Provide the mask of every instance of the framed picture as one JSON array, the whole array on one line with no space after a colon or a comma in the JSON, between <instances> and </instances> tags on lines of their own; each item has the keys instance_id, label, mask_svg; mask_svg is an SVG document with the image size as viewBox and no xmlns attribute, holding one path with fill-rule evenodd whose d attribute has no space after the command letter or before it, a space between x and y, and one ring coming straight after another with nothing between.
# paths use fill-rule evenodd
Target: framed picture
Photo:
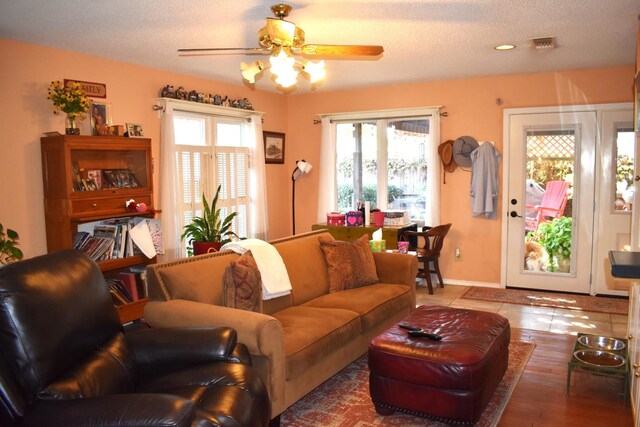
<instances>
[{"instance_id":1,"label":"framed picture","mask_svg":"<svg viewBox=\"0 0 640 427\"><path fill-rule=\"evenodd\" d=\"M103 170L103 174L104 178L103 187L116 188L135 188L140 187L140 183L137 180L133 172L132 172L127 169L110 169L108 170Z\"/></svg>"},{"instance_id":2,"label":"framed picture","mask_svg":"<svg viewBox=\"0 0 640 427\"><path fill-rule=\"evenodd\" d=\"M128 136L131 137L143 137L143 130L141 125L136 123L126 123L126 132L128 132Z\"/></svg>"},{"instance_id":3,"label":"framed picture","mask_svg":"<svg viewBox=\"0 0 640 427\"><path fill-rule=\"evenodd\" d=\"M111 117L110 104L94 102L91 107L90 121L91 129L91 134L95 136L104 135L108 135L110 130L109 126L111 122Z\"/></svg>"},{"instance_id":4,"label":"framed picture","mask_svg":"<svg viewBox=\"0 0 640 427\"><path fill-rule=\"evenodd\" d=\"M285 142L285 135L286 134L282 133L263 131L264 146L265 156L265 163L284 164Z\"/></svg>"},{"instance_id":5,"label":"framed picture","mask_svg":"<svg viewBox=\"0 0 640 427\"><path fill-rule=\"evenodd\" d=\"M98 169L91 169L86 171L87 176L87 180L88 179L92 180L95 184L97 190L102 188L102 170Z\"/></svg>"}]
</instances>

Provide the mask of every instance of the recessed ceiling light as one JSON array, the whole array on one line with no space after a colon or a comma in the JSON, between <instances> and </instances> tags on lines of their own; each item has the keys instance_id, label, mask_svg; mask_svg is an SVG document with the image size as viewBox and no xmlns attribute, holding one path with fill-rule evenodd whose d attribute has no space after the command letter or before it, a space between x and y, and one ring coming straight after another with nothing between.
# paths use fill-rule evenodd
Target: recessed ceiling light
<instances>
[{"instance_id":1,"label":"recessed ceiling light","mask_svg":"<svg viewBox=\"0 0 640 427\"><path fill-rule=\"evenodd\" d=\"M495 48L493 49L501 51L514 49L517 46L510 44L503 44L501 45L495 46Z\"/></svg>"}]
</instances>

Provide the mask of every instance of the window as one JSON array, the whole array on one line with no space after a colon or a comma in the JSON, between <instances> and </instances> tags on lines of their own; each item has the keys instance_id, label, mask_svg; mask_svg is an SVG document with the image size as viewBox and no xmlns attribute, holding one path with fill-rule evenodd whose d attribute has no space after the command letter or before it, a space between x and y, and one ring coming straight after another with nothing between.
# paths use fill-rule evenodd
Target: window
<instances>
[{"instance_id":1,"label":"window","mask_svg":"<svg viewBox=\"0 0 640 427\"><path fill-rule=\"evenodd\" d=\"M626 126L616 125L615 164L615 199L613 202L614 210L628 212L632 210L632 204L634 192L634 159L635 135L631 126Z\"/></svg>"},{"instance_id":2,"label":"window","mask_svg":"<svg viewBox=\"0 0 640 427\"><path fill-rule=\"evenodd\" d=\"M203 212L202 197L204 193L208 203L212 202L217 186L221 186L217 207L221 209L221 215L226 216L233 212L238 212L231 229L238 235L244 237L248 236L249 211L248 164L248 148L243 146L243 125L242 120L182 112L174 112L174 138L177 148L176 165L176 175L178 179L180 220L178 225L180 229L191 222L194 217L201 216Z\"/></svg>"},{"instance_id":3,"label":"window","mask_svg":"<svg viewBox=\"0 0 640 427\"><path fill-rule=\"evenodd\" d=\"M358 202L370 201L372 209L409 211L412 220L420 225L431 225L436 223L439 217L438 188L438 176L439 164L434 154L437 150L438 136L434 136L434 114L427 114L423 116L397 117L369 120L335 120L335 172L337 207L340 211L354 210Z\"/></svg>"}]
</instances>

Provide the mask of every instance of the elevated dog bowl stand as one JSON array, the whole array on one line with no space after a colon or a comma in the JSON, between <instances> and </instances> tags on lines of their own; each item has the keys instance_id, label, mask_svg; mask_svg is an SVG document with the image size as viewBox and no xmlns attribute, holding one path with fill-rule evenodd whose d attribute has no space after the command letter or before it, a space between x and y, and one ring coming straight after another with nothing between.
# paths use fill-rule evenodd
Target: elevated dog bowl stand
<instances>
[{"instance_id":1,"label":"elevated dog bowl stand","mask_svg":"<svg viewBox=\"0 0 640 427\"><path fill-rule=\"evenodd\" d=\"M613 350L606 350L612 353L618 355L624 358L625 362L622 366L614 367L593 365L582 361L575 356L575 352L581 350L597 350L590 347L583 345L579 342L579 338L584 335L590 335L579 333L576 338L570 361L568 363L568 371L566 389L566 396L570 396L571 380L572 372L575 370L595 375L603 376L624 378L624 403L626 406L629 399L630 386L629 381L630 377L628 359L628 342L626 339L616 338L624 342L625 346L622 350L615 351Z\"/></svg>"}]
</instances>

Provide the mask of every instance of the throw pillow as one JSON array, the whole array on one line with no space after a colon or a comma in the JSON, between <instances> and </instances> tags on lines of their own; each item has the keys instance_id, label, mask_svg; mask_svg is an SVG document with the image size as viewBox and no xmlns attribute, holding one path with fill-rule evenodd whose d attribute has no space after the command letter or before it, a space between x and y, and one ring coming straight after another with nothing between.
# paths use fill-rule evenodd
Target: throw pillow
<instances>
[{"instance_id":1,"label":"throw pillow","mask_svg":"<svg viewBox=\"0 0 640 427\"><path fill-rule=\"evenodd\" d=\"M223 276L223 306L257 312L262 312L262 285L261 276L254 258L250 250L248 251L235 261L231 262L225 269Z\"/></svg>"},{"instance_id":2,"label":"throw pillow","mask_svg":"<svg viewBox=\"0 0 640 427\"><path fill-rule=\"evenodd\" d=\"M378 280L375 263L372 251L370 247L368 235L365 235L354 241L345 241L333 240L325 236L320 236L319 239L321 246L328 268L329 275L330 293L377 283Z\"/></svg>"}]
</instances>

